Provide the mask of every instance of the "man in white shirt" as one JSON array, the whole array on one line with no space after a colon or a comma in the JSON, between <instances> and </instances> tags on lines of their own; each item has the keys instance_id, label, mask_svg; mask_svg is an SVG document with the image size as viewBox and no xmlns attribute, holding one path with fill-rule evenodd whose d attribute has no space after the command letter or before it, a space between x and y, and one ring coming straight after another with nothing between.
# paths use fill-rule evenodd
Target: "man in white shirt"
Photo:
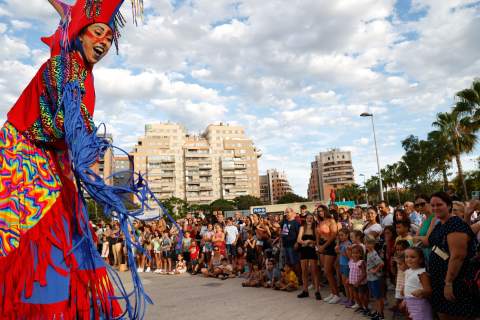
<instances>
[{"instance_id":1,"label":"man in white shirt","mask_svg":"<svg viewBox=\"0 0 480 320\"><path fill-rule=\"evenodd\" d=\"M410 201L408 201L404 203L404 209L410 220L411 224L411 229L414 234L416 234L420 227L424 219L423 219L422 215L415 211L414 207L414 203Z\"/></svg>"},{"instance_id":2,"label":"man in white shirt","mask_svg":"<svg viewBox=\"0 0 480 320\"><path fill-rule=\"evenodd\" d=\"M390 211L390 209L387 202L385 201L380 201L377 206L378 209L380 214L380 223L383 229L387 226L393 225L393 215Z\"/></svg>"},{"instance_id":3,"label":"man in white shirt","mask_svg":"<svg viewBox=\"0 0 480 320\"><path fill-rule=\"evenodd\" d=\"M233 263L233 261L236 256L236 246L239 236L239 232L237 227L233 225L233 220L232 218L228 218L226 224L227 224L225 228L226 237L225 239L228 258L230 263Z\"/></svg>"}]
</instances>

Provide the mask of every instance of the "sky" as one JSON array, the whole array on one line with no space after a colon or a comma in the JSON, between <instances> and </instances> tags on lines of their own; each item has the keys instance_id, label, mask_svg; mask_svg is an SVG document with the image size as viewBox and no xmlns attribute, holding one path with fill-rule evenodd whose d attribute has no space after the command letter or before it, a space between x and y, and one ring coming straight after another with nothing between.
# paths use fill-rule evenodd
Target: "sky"
<instances>
[{"instance_id":1,"label":"sky","mask_svg":"<svg viewBox=\"0 0 480 320\"><path fill-rule=\"evenodd\" d=\"M374 113L381 167L399 160L403 153L401 140L412 134L425 138L437 113L449 110L454 103L454 93L470 86L475 77L480 77L480 1L439 0L261 0L145 0L144 20L135 27L131 22L130 3L126 0L122 9L128 21L120 40L119 55L114 50L94 68L97 101L94 119L97 124L103 122L113 135L115 144L129 150L143 133L145 124L168 121L181 123L192 133L200 133L208 124L221 122L242 125L264 155L259 160L260 174L272 167L285 171L295 192L306 196L311 163L319 152L334 148L351 150L357 183L363 184L362 173L368 177L377 173L371 121L358 115L363 112ZM46 0L0 0L0 120L4 120L8 111L40 66L50 56L47 48L38 38L52 34L58 23L58 16ZM479 156L478 145L476 150L463 158L466 169L475 167L473 158Z\"/></svg>"}]
</instances>

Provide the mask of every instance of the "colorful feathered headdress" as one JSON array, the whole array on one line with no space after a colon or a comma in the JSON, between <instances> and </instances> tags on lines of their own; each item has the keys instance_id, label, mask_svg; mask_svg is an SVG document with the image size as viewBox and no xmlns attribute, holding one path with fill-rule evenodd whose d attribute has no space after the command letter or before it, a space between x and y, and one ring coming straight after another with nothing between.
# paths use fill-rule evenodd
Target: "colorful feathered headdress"
<instances>
[{"instance_id":1,"label":"colorful feathered headdress","mask_svg":"<svg viewBox=\"0 0 480 320\"><path fill-rule=\"evenodd\" d=\"M43 38L41 40L52 48L59 42L62 49L68 49L73 41L77 38L82 29L93 23L103 23L109 25L113 32L114 43L118 52L118 40L120 36L120 29L124 26L126 21L119 9L125 0L77 0L74 5L69 5L59 0L50 0L51 3L61 16L62 20L58 30L52 36ZM134 23L137 24L137 18L143 14L143 0L130 0L132 6L133 18Z\"/></svg>"}]
</instances>

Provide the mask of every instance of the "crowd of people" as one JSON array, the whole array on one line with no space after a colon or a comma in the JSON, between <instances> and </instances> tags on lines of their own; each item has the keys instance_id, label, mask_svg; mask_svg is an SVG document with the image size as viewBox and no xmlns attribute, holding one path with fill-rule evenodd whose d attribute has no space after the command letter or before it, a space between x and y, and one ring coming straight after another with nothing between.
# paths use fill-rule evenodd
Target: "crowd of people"
<instances>
[{"instance_id":1,"label":"crowd of people","mask_svg":"<svg viewBox=\"0 0 480 320\"><path fill-rule=\"evenodd\" d=\"M308 298L312 289L315 299L331 304L338 304L376 320L385 318L384 311L387 297L393 296L395 301L388 306L391 311L413 320L444 319L474 319L480 315L479 275L480 201L474 200L466 203L454 200L446 193L438 192L431 196L419 195L414 200L392 209L384 200L374 206L349 208L340 208L336 205L318 205L313 213L303 205L298 212L289 207L281 214L243 216L239 211L233 217L225 218L222 212L216 212L212 215L197 217L191 214L177 222L178 228L162 220L146 223L134 221L134 230L143 248L136 253L138 272L153 272L161 274L173 274L190 273L224 280L235 277L243 277L242 286L247 287L259 287L290 292L300 290L297 298ZM106 261L120 269L125 268L122 235L117 223L96 225L99 250ZM328 295L324 298L319 291L322 286L328 287Z\"/></svg>"}]
</instances>

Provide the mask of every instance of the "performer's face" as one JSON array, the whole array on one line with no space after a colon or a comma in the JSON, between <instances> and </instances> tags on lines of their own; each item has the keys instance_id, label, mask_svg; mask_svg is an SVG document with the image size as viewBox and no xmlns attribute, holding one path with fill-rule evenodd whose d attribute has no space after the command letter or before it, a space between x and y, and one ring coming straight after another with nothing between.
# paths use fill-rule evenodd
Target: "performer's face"
<instances>
[{"instance_id":1,"label":"performer's face","mask_svg":"<svg viewBox=\"0 0 480 320\"><path fill-rule=\"evenodd\" d=\"M112 44L113 38L112 30L106 24L100 23L95 23L90 25L84 30L80 36L80 41L82 45L85 58L89 64L93 65L101 60L108 52Z\"/></svg>"}]
</instances>

